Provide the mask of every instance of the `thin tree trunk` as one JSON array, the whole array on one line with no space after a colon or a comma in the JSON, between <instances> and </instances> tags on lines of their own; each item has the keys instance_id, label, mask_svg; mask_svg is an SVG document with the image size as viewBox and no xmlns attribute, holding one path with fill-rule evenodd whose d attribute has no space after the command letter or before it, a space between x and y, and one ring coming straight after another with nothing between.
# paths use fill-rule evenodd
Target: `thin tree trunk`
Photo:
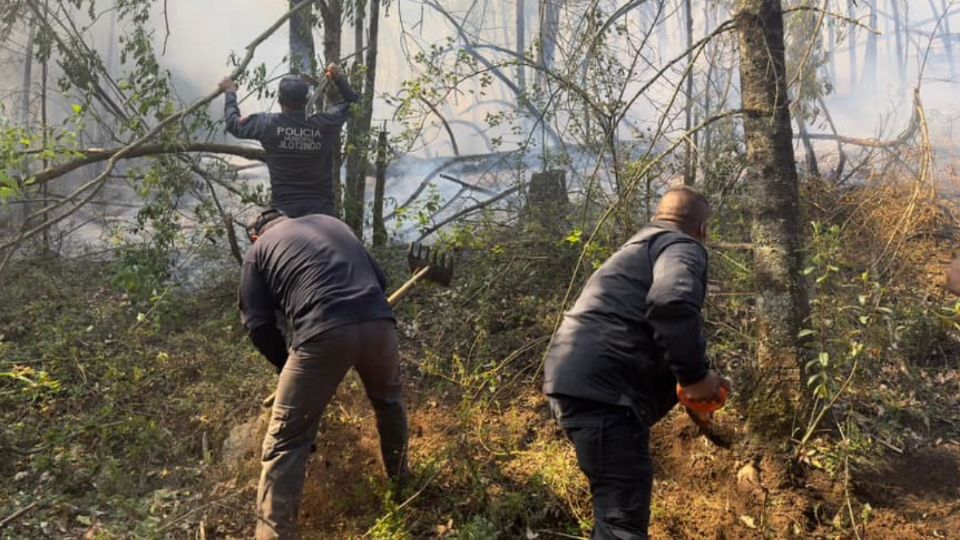
<instances>
[{"instance_id":1,"label":"thin tree trunk","mask_svg":"<svg viewBox=\"0 0 960 540\"><path fill-rule=\"evenodd\" d=\"M48 143L48 120L47 97L48 71L48 61L45 57L41 64L41 94L40 96L42 140L42 146L46 151ZM49 229L44 229L42 235L42 244L44 253L48 253L50 248L49 235ZM41 187L41 194L44 201L47 201L49 196L47 183L43 183ZM44 152L43 163L43 171L49 167L49 159L48 152ZM40 217L40 222L45 223L48 218L47 212L43 212ZM44 2L44 15L48 17L48 2Z\"/></svg>"},{"instance_id":2,"label":"thin tree trunk","mask_svg":"<svg viewBox=\"0 0 960 540\"><path fill-rule=\"evenodd\" d=\"M836 37L835 22L832 21L827 23L829 50L829 72L830 80L835 87L837 83L836 62Z\"/></svg>"},{"instance_id":3,"label":"thin tree trunk","mask_svg":"<svg viewBox=\"0 0 960 540\"><path fill-rule=\"evenodd\" d=\"M345 222L353 228L358 237L363 237L365 191L370 132L377 66L377 61L380 0L370 0L369 7L370 22L366 50L363 96L360 113L352 118L348 134L348 147L350 151L347 157L347 182L346 197L344 202Z\"/></svg>"},{"instance_id":4,"label":"thin tree trunk","mask_svg":"<svg viewBox=\"0 0 960 540\"><path fill-rule=\"evenodd\" d=\"M780 0L738 0L736 18L739 35L741 86L747 156L746 182L750 190L751 223L756 287L759 292L757 303L757 385L752 389L750 414L757 426L766 426L774 431L787 429L801 401L803 358L798 336L809 313L806 289L802 272L802 224L798 180L793 149L785 61L783 15Z\"/></svg>"},{"instance_id":5,"label":"thin tree trunk","mask_svg":"<svg viewBox=\"0 0 960 540\"><path fill-rule=\"evenodd\" d=\"M383 213L385 184L387 167L387 140L386 121L379 132L376 165L376 179L374 196L373 217L373 246L385 246L387 238L387 232L385 227Z\"/></svg>"},{"instance_id":6,"label":"thin tree trunk","mask_svg":"<svg viewBox=\"0 0 960 540\"><path fill-rule=\"evenodd\" d=\"M525 41L525 0L515 0L516 12L516 45L517 53L521 58L525 57L525 52L526 48ZM525 67L523 62L519 62L517 68L518 86L523 94L526 92L526 88Z\"/></svg>"},{"instance_id":7,"label":"thin tree trunk","mask_svg":"<svg viewBox=\"0 0 960 540\"><path fill-rule=\"evenodd\" d=\"M563 0L541 0L539 19L539 43L537 64L546 69L552 69L554 64L557 45L557 37L559 33L559 19L560 11L558 3ZM547 75L539 70L537 74L538 85L543 92L546 85Z\"/></svg>"},{"instance_id":8,"label":"thin tree trunk","mask_svg":"<svg viewBox=\"0 0 960 540\"><path fill-rule=\"evenodd\" d=\"M817 158L802 112L799 108L795 117L801 140L804 147L804 158L807 168L807 172L811 177L820 178L820 173Z\"/></svg>"},{"instance_id":9,"label":"thin tree trunk","mask_svg":"<svg viewBox=\"0 0 960 540\"><path fill-rule=\"evenodd\" d=\"M686 47L688 51L688 70L686 84L685 125L685 132L689 133L692 127L693 117L693 70L692 66L693 56L693 17L691 0L684 0L685 32L687 40ZM684 185L691 185L695 184L696 172L694 153L694 141L690 138L693 136L687 135L685 143L684 174Z\"/></svg>"},{"instance_id":10,"label":"thin tree trunk","mask_svg":"<svg viewBox=\"0 0 960 540\"><path fill-rule=\"evenodd\" d=\"M313 6L311 5L299 11L290 18L289 25L289 52L290 72L307 74L312 77L316 77L316 55L313 34ZM289 0L291 10L297 4L297 0Z\"/></svg>"},{"instance_id":11,"label":"thin tree trunk","mask_svg":"<svg viewBox=\"0 0 960 540\"><path fill-rule=\"evenodd\" d=\"M24 55L24 63L21 98L19 108L19 125L25 132L29 132L31 121L31 94L33 79L32 71L34 56L34 42L37 30L37 22L35 14L31 18ZM22 206L23 218L23 222L27 228L28 215L29 216L33 213L32 204L26 201Z\"/></svg>"},{"instance_id":12,"label":"thin tree trunk","mask_svg":"<svg viewBox=\"0 0 960 540\"><path fill-rule=\"evenodd\" d=\"M323 42L325 59L327 64L339 62L341 55L342 28L341 24L342 12L342 0L321 0L318 4L321 14L324 35ZM332 161L332 174L335 210L337 216L343 217L343 195L341 170L342 166L342 151L341 136L338 135L336 146Z\"/></svg>"},{"instance_id":13,"label":"thin tree trunk","mask_svg":"<svg viewBox=\"0 0 960 540\"><path fill-rule=\"evenodd\" d=\"M951 77L955 77L955 70L953 53L952 38L950 32L949 15L942 15L947 13L948 7L945 0L941 0L942 10L938 12L938 8L934 0L928 0L930 5L932 14L935 20L939 20L943 16L941 26L938 32L944 45L944 51L948 61Z\"/></svg>"},{"instance_id":14,"label":"thin tree trunk","mask_svg":"<svg viewBox=\"0 0 960 540\"><path fill-rule=\"evenodd\" d=\"M891 0L891 12L894 22L894 33L896 45L896 54L899 82L902 88L906 81L906 67L904 45L904 35L899 3L899 0Z\"/></svg>"},{"instance_id":15,"label":"thin tree trunk","mask_svg":"<svg viewBox=\"0 0 960 540\"><path fill-rule=\"evenodd\" d=\"M878 78L877 73L878 49L878 35L874 32L869 32L867 38L865 63L863 76L862 80L866 83L866 89L871 95L875 95L877 91ZM878 17L876 5L876 0L872 0L869 4L870 9L869 20L869 25L872 30L877 31Z\"/></svg>"},{"instance_id":16,"label":"thin tree trunk","mask_svg":"<svg viewBox=\"0 0 960 540\"><path fill-rule=\"evenodd\" d=\"M849 56L849 82L850 94L853 95L857 92L858 55L857 46L857 26L850 23L848 39L849 46L848 50ZM853 0L847 0L847 12L849 19L856 19L856 6Z\"/></svg>"}]
</instances>

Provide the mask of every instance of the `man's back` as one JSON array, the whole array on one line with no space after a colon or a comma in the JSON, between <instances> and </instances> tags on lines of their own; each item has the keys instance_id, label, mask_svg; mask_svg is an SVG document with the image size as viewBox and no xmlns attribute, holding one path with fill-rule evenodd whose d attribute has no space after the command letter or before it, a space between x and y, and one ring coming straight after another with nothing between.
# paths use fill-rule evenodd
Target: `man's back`
<instances>
[{"instance_id":1,"label":"man's back","mask_svg":"<svg viewBox=\"0 0 960 540\"><path fill-rule=\"evenodd\" d=\"M346 224L330 216L316 214L281 221L269 227L245 255L241 280L241 299L245 323L248 328L255 328L260 320L272 320L272 309L281 308L294 326L293 348L326 330L349 323L382 319L393 319L393 314L385 298L386 276Z\"/></svg>"},{"instance_id":2,"label":"man's back","mask_svg":"<svg viewBox=\"0 0 960 540\"><path fill-rule=\"evenodd\" d=\"M325 114L306 117L302 114L286 112L265 114L262 121L267 125L258 139L264 148L271 181L272 199L276 207L284 208L308 200L333 201L333 156L339 141L340 121Z\"/></svg>"},{"instance_id":3,"label":"man's back","mask_svg":"<svg viewBox=\"0 0 960 540\"><path fill-rule=\"evenodd\" d=\"M573 308L568 312L550 345L545 370L544 392L550 395L562 395L633 408L643 420L651 424L664 415L676 402L674 391L678 376L701 377L706 368L704 361L705 344L700 333L699 309L702 304L706 281L706 254L703 246L687 235L657 223L645 228L602 265L589 279Z\"/></svg>"},{"instance_id":4,"label":"man's back","mask_svg":"<svg viewBox=\"0 0 960 540\"><path fill-rule=\"evenodd\" d=\"M332 79L345 101L317 114L306 116L302 105L295 108L285 107L283 113L262 113L241 117L236 92L229 89L225 94L225 124L228 132L238 138L259 140L265 151L265 159L270 175L272 205L292 217L315 213L335 214L333 182L334 178L333 159L339 144L339 135L342 125L350 118L352 105L360 101L360 96L354 92L344 78L337 76ZM284 89L281 84L281 97Z\"/></svg>"}]
</instances>

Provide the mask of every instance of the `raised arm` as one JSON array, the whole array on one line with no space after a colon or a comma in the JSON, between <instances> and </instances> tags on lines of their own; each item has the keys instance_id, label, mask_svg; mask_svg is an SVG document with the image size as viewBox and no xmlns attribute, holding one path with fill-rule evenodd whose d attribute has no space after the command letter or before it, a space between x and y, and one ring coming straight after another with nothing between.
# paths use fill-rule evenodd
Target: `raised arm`
<instances>
[{"instance_id":1,"label":"raised arm","mask_svg":"<svg viewBox=\"0 0 960 540\"><path fill-rule=\"evenodd\" d=\"M228 77L221 81L220 86L224 91L225 102L224 103L224 117L227 132L238 138L245 139L255 139L259 140L264 135L261 115L256 114L245 117L241 117L237 99L237 88L235 82Z\"/></svg>"},{"instance_id":2,"label":"raised arm","mask_svg":"<svg viewBox=\"0 0 960 540\"><path fill-rule=\"evenodd\" d=\"M264 357L274 365L279 373L285 364L288 355L285 341L283 335L277 327L275 313L277 307L273 299L272 295L255 263L251 261L245 261L242 267L239 299L242 321L247 330L251 340Z\"/></svg>"},{"instance_id":3,"label":"raised arm","mask_svg":"<svg viewBox=\"0 0 960 540\"><path fill-rule=\"evenodd\" d=\"M325 74L327 79L333 82L344 99L343 101L333 105L318 116L326 123L330 125L334 125L338 128L350 118L352 114L352 106L361 101L361 96L354 91L345 77L343 77L337 64L331 64L327 69Z\"/></svg>"}]
</instances>

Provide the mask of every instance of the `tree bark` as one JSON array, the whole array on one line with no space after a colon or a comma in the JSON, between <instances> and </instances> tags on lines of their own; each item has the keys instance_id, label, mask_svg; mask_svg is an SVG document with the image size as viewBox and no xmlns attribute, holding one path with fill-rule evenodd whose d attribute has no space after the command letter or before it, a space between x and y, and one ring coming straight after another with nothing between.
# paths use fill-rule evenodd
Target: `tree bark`
<instances>
[{"instance_id":1,"label":"tree bark","mask_svg":"<svg viewBox=\"0 0 960 540\"><path fill-rule=\"evenodd\" d=\"M316 55L313 34L313 24L314 18L312 6L308 6L291 17L289 24L289 60L291 73L301 73L316 77ZM291 10L296 4L298 0L289 0Z\"/></svg>"},{"instance_id":2,"label":"tree bark","mask_svg":"<svg viewBox=\"0 0 960 540\"><path fill-rule=\"evenodd\" d=\"M379 14L380 0L370 0L369 9L369 28L366 47L365 69L360 110L352 119L348 131L347 177L344 204L345 222L352 227L359 239L363 237L365 191L372 110L375 93L376 68L378 45Z\"/></svg>"},{"instance_id":3,"label":"tree bark","mask_svg":"<svg viewBox=\"0 0 960 540\"><path fill-rule=\"evenodd\" d=\"M385 121L379 133L377 151L374 199L373 214L373 246L385 246L387 238L387 232L385 227L383 213L385 185L387 166L387 138L386 123Z\"/></svg>"},{"instance_id":4,"label":"tree bark","mask_svg":"<svg viewBox=\"0 0 960 540\"><path fill-rule=\"evenodd\" d=\"M686 45L688 52L688 70L686 82L685 125L685 130L688 134L693 125L693 72L692 68L693 52L693 17L691 0L684 0L685 30L687 41ZM684 185L694 185L696 176L696 168L694 154L694 135L687 135L685 145L684 172Z\"/></svg>"},{"instance_id":5,"label":"tree bark","mask_svg":"<svg viewBox=\"0 0 960 540\"><path fill-rule=\"evenodd\" d=\"M552 70L554 65L557 46L557 37L559 33L559 17L560 13L559 4L561 0L542 0L540 4L539 39L538 56L537 63L545 70ZM538 71L537 79L542 92L546 86L547 75L542 71Z\"/></svg>"},{"instance_id":6,"label":"tree bark","mask_svg":"<svg viewBox=\"0 0 960 540\"><path fill-rule=\"evenodd\" d=\"M324 55L327 64L339 62L341 55L342 28L341 24L342 16L342 0L319 0L318 4L323 24L323 39ZM334 202L337 216L343 217L342 162L342 152L341 137L338 136L332 162L332 173L334 197ZM333 85L328 85L328 89L333 92Z\"/></svg>"},{"instance_id":7,"label":"tree bark","mask_svg":"<svg viewBox=\"0 0 960 540\"><path fill-rule=\"evenodd\" d=\"M787 429L801 401L803 358L798 335L809 314L806 286L802 274L802 243L801 214L798 179L793 149L785 61L783 15L780 0L738 0L736 18L739 35L741 87L747 155L746 182L750 189L751 233L754 248L754 265L756 288L760 292L757 301L758 332L756 385L751 396L751 418L760 426L767 426L778 432Z\"/></svg>"}]
</instances>

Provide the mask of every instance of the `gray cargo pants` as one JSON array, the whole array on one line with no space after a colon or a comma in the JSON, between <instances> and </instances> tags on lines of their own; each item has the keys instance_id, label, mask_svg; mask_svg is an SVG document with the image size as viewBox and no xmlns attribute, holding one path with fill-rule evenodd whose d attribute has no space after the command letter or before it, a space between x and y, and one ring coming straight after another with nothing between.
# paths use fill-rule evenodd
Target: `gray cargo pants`
<instances>
[{"instance_id":1,"label":"gray cargo pants","mask_svg":"<svg viewBox=\"0 0 960 540\"><path fill-rule=\"evenodd\" d=\"M408 475L406 460L406 449L408 434L405 409L401 395L400 372L395 324L392 320L378 320L351 324L331 329L305 343L290 355L280 375L268 430L263 445L262 468L258 490L256 536L257 540L297 538L297 520L303 488L307 461L325 408L348 370L353 367L357 370L375 411L383 459L388 477L404 481Z\"/></svg>"}]
</instances>

